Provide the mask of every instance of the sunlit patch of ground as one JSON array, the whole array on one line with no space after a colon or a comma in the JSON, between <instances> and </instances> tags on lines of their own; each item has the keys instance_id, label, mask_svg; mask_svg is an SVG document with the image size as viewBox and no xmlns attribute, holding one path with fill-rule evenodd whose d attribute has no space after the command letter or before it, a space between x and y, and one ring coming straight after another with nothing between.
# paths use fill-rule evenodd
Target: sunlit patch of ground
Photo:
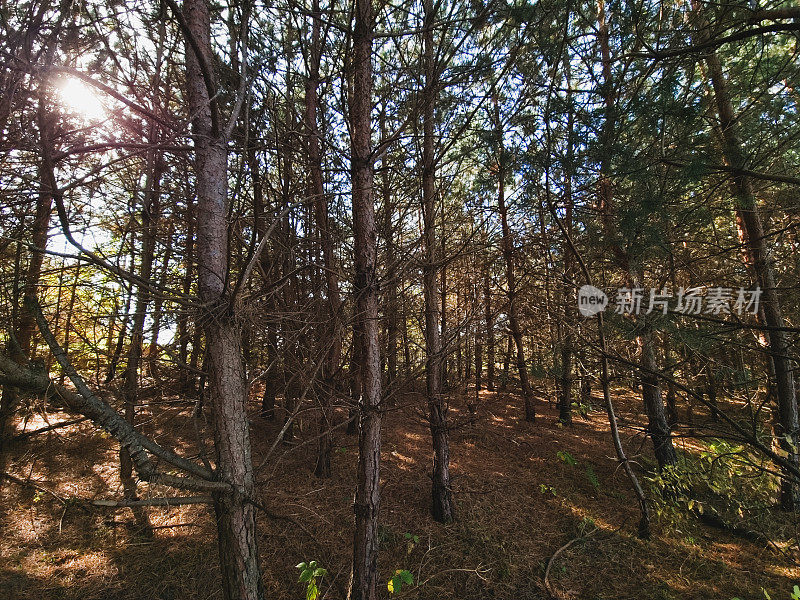
<instances>
[{"instance_id":1,"label":"sunlit patch of ground","mask_svg":"<svg viewBox=\"0 0 800 600\"><path fill-rule=\"evenodd\" d=\"M676 529L661 521L654 524L654 539L645 542L634 537L638 513L628 480L614 462L606 415L598 397L586 417L576 416L572 427L559 427L551 393L540 381L535 424L521 422L522 401L514 392L481 392L473 422L462 394L451 395L452 486L456 503L456 521L448 525L435 524L429 517L432 460L424 397L417 392L400 392L384 421L380 542L381 597L388 597L385 583L397 569L410 569L417 585L403 590L402 597L420 599L546 599L542 579L547 561L562 545L596 527L592 536L563 550L551 568L550 582L558 597L590 600L763 598L762 585L774 599L787 600L792 586L800 581L800 569L775 551L690 521ZM221 598L212 512L207 505L148 510L154 536L143 535L129 510L100 510L79 505L68 498L120 498L116 444L85 422L23 441L11 451L7 469L18 478L34 480L61 498L3 481L0 495L0 599L19 600L80 599L168 600ZM343 598L347 587L352 539L354 475L358 439L336 430L331 480L321 481L312 475L317 418L309 411L297 422L294 444L281 444L257 474L260 499L270 514L259 513L259 541L267 598L301 598L303 593L294 564L315 559L329 571L321 587L326 599ZM189 457L199 452L190 419L191 403L159 405L155 400L139 415L144 431ZM651 449L643 434L640 399L627 389L613 389L626 453L642 468L651 463ZM261 464L283 423L261 420L254 397L251 419L254 463ZM33 414L25 428L30 431L71 417L52 413L47 420ZM174 494L165 489L140 485L142 497ZM677 444L688 452L698 452L703 444L682 437ZM558 455L569 452L576 465Z\"/></svg>"}]
</instances>

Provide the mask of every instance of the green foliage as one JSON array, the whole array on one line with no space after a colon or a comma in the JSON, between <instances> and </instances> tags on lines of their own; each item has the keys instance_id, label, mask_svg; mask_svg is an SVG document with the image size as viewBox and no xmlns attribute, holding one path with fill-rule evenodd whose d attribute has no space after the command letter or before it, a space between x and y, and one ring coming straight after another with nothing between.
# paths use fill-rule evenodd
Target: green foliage
<instances>
[{"instance_id":1,"label":"green foliage","mask_svg":"<svg viewBox=\"0 0 800 600\"><path fill-rule=\"evenodd\" d=\"M800 586L794 585L793 589L790 596L790 600L800 600ZM761 590L764 596L764 600L772 600L771 596L766 589L762 587ZM735 597L730 600L743 600L739 597Z\"/></svg>"},{"instance_id":2,"label":"green foliage","mask_svg":"<svg viewBox=\"0 0 800 600\"><path fill-rule=\"evenodd\" d=\"M572 454L567 451L557 451L557 457L564 462L570 466L575 466L579 463Z\"/></svg>"},{"instance_id":3,"label":"green foliage","mask_svg":"<svg viewBox=\"0 0 800 600\"><path fill-rule=\"evenodd\" d=\"M554 497L557 496L556 490L553 486L545 484L540 484L540 491L542 494L546 494L551 493Z\"/></svg>"},{"instance_id":4,"label":"green foliage","mask_svg":"<svg viewBox=\"0 0 800 600\"><path fill-rule=\"evenodd\" d=\"M592 410L592 406L590 404L586 404L581 402L572 402L571 405L572 409L582 417L587 418L589 414Z\"/></svg>"},{"instance_id":5,"label":"green foliage","mask_svg":"<svg viewBox=\"0 0 800 600\"><path fill-rule=\"evenodd\" d=\"M405 533L404 538L406 541L407 556L413 552L414 547L418 544L420 540L419 536L409 533Z\"/></svg>"},{"instance_id":6,"label":"green foliage","mask_svg":"<svg viewBox=\"0 0 800 600\"><path fill-rule=\"evenodd\" d=\"M587 478L595 490L599 488L599 480L591 465L587 465L585 472Z\"/></svg>"},{"instance_id":7,"label":"green foliage","mask_svg":"<svg viewBox=\"0 0 800 600\"><path fill-rule=\"evenodd\" d=\"M312 561L308 562L301 562L295 567L300 570L300 574L298 582L306 584L305 596L306 600L317 600L319 593L319 588L318 583L327 573L326 569L319 567L317 561Z\"/></svg>"},{"instance_id":8,"label":"green foliage","mask_svg":"<svg viewBox=\"0 0 800 600\"><path fill-rule=\"evenodd\" d=\"M595 523L593 519L589 517L583 517L579 523L577 528L578 532L581 537L585 536L593 531L596 527Z\"/></svg>"},{"instance_id":9,"label":"green foliage","mask_svg":"<svg viewBox=\"0 0 800 600\"><path fill-rule=\"evenodd\" d=\"M396 570L395 575L387 582L387 588L390 594L397 593L401 591L403 584L409 585L413 585L413 576L410 571L403 569L401 570Z\"/></svg>"},{"instance_id":10,"label":"green foliage","mask_svg":"<svg viewBox=\"0 0 800 600\"><path fill-rule=\"evenodd\" d=\"M760 459L744 446L718 439L711 439L697 458L687 454L677 466L666 468L660 473L648 478L654 490L653 498L655 514L673 524L685 520L688 514L711 510L732 521L758 521L769 517L761 508L770 505L775 497L777 486L776 478L764 470Z\"/></svg>"}]
</instances>

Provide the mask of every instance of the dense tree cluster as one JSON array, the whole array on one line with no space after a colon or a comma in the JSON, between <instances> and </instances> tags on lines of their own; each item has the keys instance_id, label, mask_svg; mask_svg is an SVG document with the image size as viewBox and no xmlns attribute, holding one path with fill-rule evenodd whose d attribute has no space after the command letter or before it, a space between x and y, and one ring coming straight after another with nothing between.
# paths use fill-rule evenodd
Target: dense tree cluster
<instances>
[{"instance_id":1,"label":"dense tree cluster","mask_svg":"<svg viewBox=\"0 0 800 600\"><path fill-rule=\"evenodd\" d=\"M313 423L313 434L303 437L310 472L329 479L336 438L359 436L349 599L372 600L380 584L378 569L382 416L407 401L415 402L431 428L431 518L447 524L459 516L450 475L450 404L463 401L474 425L482 390L517 390L518 416L532 428L569 427L575 414L602 396L616 456L639 499L639 535L650 536L652 504L684 498L690 512L701 486L672 437L724 439L786 512L800 509L800 468L796 378L800 275L797 191L800 9L782 3L442 1L413 2L280 0L274 3L124 0L49 2L29 0L0 3L0 387L0 472L23 415L42 409L36 398L92 421L119 442L120 506L132 507L142 528L148 525L148 486L171 486L175 502L209 502L216 518L225 599L263 598L255 515L264 507L256 475L298 438L297 422ZM156 386L194 415L196 434L180 452L142 431L138 419L144 386ZM654 463L632 464L621 441L613 390L621 384L639 393ZM578 290L587 284L607 293L608 309L588 318L578 312ZM250 437L267 435L258 423L278 421L267 455L253 454ZM560 413L556 424L536 414L540 389L548 390ZM642 476L660 480L663 493L654 499Z\"/></svg>"}]
</instances>

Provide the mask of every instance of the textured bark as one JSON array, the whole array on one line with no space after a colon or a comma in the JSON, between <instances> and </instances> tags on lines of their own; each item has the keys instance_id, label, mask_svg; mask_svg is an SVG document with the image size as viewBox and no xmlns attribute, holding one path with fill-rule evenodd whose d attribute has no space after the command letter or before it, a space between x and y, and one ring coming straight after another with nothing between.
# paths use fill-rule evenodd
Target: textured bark
<instances>
[{"instance_id":1,"label":"textured bark","mask_svg":"<svg viewBox=\"0 0 800 600\"><path fill-rule=\"evenodd\" d=\"M394 209L391 198L390 177L388 168L384 168L382 185L384 217L384 235L386 242L387 268L384 301L386 315L387 371L387 384L391 385L397 377L399 327L398 282L396 264L396 246L394 238L395 233L393 225L393 217Z\"/></svg>"},{"instance_id":2,"label":"textured bark","mask_svg":"<svg viewBox=\"0 0 800 600\"><path fill-rule=\"evenodd\" d=\"M349 421L346 430L346 435L353 435L359 430L358 415L358 408L361 402L362 388L362 358L363 346L361 338L360 321L356 315L352 332L351 357L349 369L349 378L350 408L348 412Z\"/></svg>"},{"instance_id":3,"label":"textured bark","mask_svg":"<svg viewBox=\"0 0 800 600\"><path fill-rule=\"evenodd\" d=\"M227 143L219 129L215 105L211 100L207 80L213 81L213 72L207 72L212 59L209 7L205 0L185 0L183 8L184 17L194 42L186 44L187 83L190 114L194 115L196 187L197 193L197 250L200 299L209 307L203 319L208 355L208 401L211 406L217 467L217 478L233 487L233 493L214 493L214 501L224 598L228 600L260 600L263 596L259 565L254 506L244 499L253 496L254 483L246 406L247 392L241 348L241 334L227 296L228 252ZM193 46L199 51L199 56L194 55Z\"/></svg>"},{"instance_id":4,"label":"textured bark","mask_svg":"<svg viewBox=\"0 0 800 600\"><path fill-rule=\"evenodd\" d=\"M425 86L423 90L423 135L421 169L425 260L423 266L423 290L425 309L426 379L426 391L429 414L428 416L433 445L432 514L435 520L449 523L453 518L453 506L450 488L447 407L442 391L443 358L439 308L442 299L437 288L439 269L438 254L435 167L434 113L438 84L437 69L434 59L433 23L436 15L433 0L425 0L423 33Z\"/></svg>"},{"instance_id":5,"label":"textured bark","mask_svg":"<svg viewBox=\"0 0 800 600\"><path fill-rule=\"evenodd\" d=\"M506 337L506 348L504 353L503 370L503 376L501 386L501 390L506 390L510 376L510 365L511 359L514 349L514 340L509 332Z\"/></svg>"},{"instance_id":6,"label":"textured bark","mask_svg":"<svg viewBox=\"0 0 800 600\"><path fill-rule=\"evenodd\" d=\"M378 285L376 269L377 253L377 236L373 195L373 160L371 144L372 76L372 42L375 23L375 15L371 0L355 0L355 19L352 37L352 86L349 98L351 141L351 175L354 234L356 314L357 326L361 339L361 376L362 390L359 409L360 427L356 494L354 506L355 520L353 547L353 566L349 596L350 600L374 600L377 596L378 572L378 521L380 498L381 403L381 381L378 308Z\"/></svg>"},{"instance_id":7,"label":"textured bark","mask_svg":"<svg viewBox=\"0 0 800 600\"><path fill-rule=\"evenodd\" d=\"M643 399L648 418L648 432L652 440L655 456L660 469L675 464L677 459L673 444L661 391L659 374L659 367L656 357L654 336L651 329L647 328L637 337L643 371L640 377Z\"/></svg>"},{"instance_id":8,"label":"textured bark","mask_svg":"<svg viewBox=\"0 0 800 600\"><path fill-rule=\"evenodd\" d=\"M735 170L731 182L731 191L735 201L736 218L744 235L744 240L751 271L762 292L760 305L764 323L768 327L767 336L769 353L774 369L775 391L779 416L773 431L789 463L795 466L800 465L798 450L800 435L798 423L798 410L790 348L786 333L780 329L784 324L775 278L774 270L758 205L750 178L738 171L747 167L747 161L738 133L738 129L726 79L716 52L711 50L706 56L706 63L709 69L723 142L723 153L726 163ZM800 485L787 473L782 481L780 502L783 508L790 510L800 508Z\"/></svg>"},{"instance_id":9,"label":"textured bark","mask_svg":"<svg viewBox=\"0 0 800 600\"><path fill-rule=\"evenodd\" d=\"M456 367L458 380L463 382L464 380L463 357L462 344L463 335L461 326L456 330ZM456 288L457 300L457 305L456 309L457 319L460 321L464 312L462 304L463 304L461 286L457 284Z\"/></svg>"},{"instance_id":10,"label":"textured bark","mask_svg":"<svg viewBox=\"0 0 800 600\"><path fill-rule=\"evenodd\" d=\"M48 232L52 206L52 195L46 174L42 172L40 176L40 189L37 197L34 218L31 228L31 242L36 249L31 252L23 283L23 296L37 296L44 255L48 239ZM31 354L35 323L31 314L24 309L19 312L19 321L15 329L16 344L11 345L19 362L32 358ZM17 407L18 401L16 392L12 386L4 386L0 395L0 455L13 428L9 423ZM53 120L45 111L44 99L40 98L38 105L37 118L40 136L40 143L49 147L52 143ZM50 167L43 163L40 167L42 171Z\"/></svg>"},{"instance_id":11,"label":"textured bark","mask_svg":"<svg viewBox=\"0 0 800 600\"><path fill-rule=\"evenodd\" d=\"M476 327L475 336L475 381L476 401L479 397L479 393L482 389L483 358L482 332L480 327Z\"/></svg>"},{"instance_id":12,"label":"textured bark","mask_svg":"<svg viewBox=\"0 0 800 600\"><path fill-rule=\"evenodd\" d=\"M444 215L442 215L441 226L441 231L439 235L441 242L441 250L440 254L442 263L439 269L441 282L440 303L441 308L440 313L441 328L440 329L440 347L445 348L447 337L447 267L444 258L446 255L446 233ZM449 365L448 352L443 352L441 359L441 385L443 390L448 390ZM442 202L442 209L444 212L444 206Z\"/></svg>"}]
</instances>

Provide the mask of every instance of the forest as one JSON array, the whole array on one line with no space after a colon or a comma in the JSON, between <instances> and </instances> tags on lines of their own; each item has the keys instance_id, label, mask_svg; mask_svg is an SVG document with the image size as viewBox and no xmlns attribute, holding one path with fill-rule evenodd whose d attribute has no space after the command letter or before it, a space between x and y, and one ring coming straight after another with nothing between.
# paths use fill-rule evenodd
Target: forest
<instances>
[{"instance_id":1,"label":"forest","mask_svg":"<svg viewBox=\"0 0 800 600\"><path fill-rule=\"evenodd\" d=\"M780 0L274 0L0 0L0 599L249 600L505 599L800 600L800 433L796 369L800 361L800 5Z\"/></svg>"}]
</instances>

